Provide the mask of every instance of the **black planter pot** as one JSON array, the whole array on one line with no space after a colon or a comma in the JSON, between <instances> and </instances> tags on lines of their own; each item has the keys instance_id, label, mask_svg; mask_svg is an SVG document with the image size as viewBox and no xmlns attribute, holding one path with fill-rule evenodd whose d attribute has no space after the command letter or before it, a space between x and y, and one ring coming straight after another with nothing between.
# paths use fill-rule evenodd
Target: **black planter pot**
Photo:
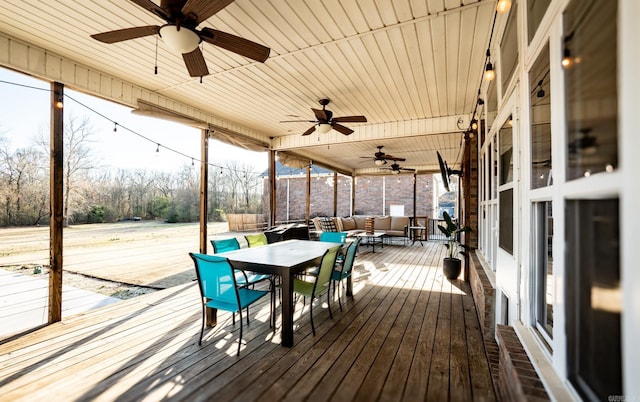
<instances>
[{"instance_id":1,"label":"black planter pot","mask_svg":"<svg viewBox=\"0 0 640 402\"><path fill-rule=\"evenodd\" d=\"M461 272L461 260L457 258L443 258L443 273L447 279L453 280L458 278Z\"/></svg>"}]
</instances>

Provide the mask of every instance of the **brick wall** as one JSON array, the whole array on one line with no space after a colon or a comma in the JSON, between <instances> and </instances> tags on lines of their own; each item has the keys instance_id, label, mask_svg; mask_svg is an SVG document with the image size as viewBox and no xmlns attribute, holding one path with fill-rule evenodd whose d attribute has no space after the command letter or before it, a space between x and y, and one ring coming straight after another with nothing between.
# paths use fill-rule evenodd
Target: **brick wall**
<instances>
[{"instance_id":1,"label":"brick wall","mask_svg":"<svg viewBox=\"0 0 640 402\"><path fill-rule=\"evenodd\" d=\"M404 205L405 216L413 216L413 175L381 176L361 176L356 178L355 205L355 214L366 215L383 215L383 205L385 215L389 215L390 205ZM289 220L301 220L305 218L306 193L306 176L282 177L276 181L276 221L286 221L287 213L287 186L289 203ZM311 193L310 214L312 218L316 216L333 216L333 175L311 176ZM433 176L429 175L417 175L416 188L416 197L417 201L416 212L417 216L424 215L433 216ZM350 216L351 192L351 178L338 175L338 207L337 216ZM265 180L265 194L268 190L268 184Z\"/></svg>"},{"instance_id":2,"label":"brick wall","mask_svg":"<svg viewBox=\"0 0 640 402\"><path fill-rule=\"evenodd\" d=\"M502 325L498 325L496 331L499 350L499 360L498 379L496 382L498 398L502 401L549 401L550 399L541 381L529 359L513 328L509 326Z\"/></svg>"},{"instance_id":3,"label":"brick wall","mask_svg":"<svg viewBox=\"0 0 640 402\"><path fill-rule=\"evenodd\" d=\"M493 288L475 252L470 252L469 255L470 274L469 281L478 316L482 329L484 339L495 339L495 301L496 297L495 288Z\"/></svg>"}]
</instances>

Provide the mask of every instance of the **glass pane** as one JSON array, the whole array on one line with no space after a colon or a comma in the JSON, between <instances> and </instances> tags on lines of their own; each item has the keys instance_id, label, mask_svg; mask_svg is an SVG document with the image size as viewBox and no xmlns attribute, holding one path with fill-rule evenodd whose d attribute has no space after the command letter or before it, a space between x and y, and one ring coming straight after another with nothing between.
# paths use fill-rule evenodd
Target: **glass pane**
<instances>
[{"instance_id":1,"label":"glass pane","mask_svg":"<svg viewBox=\"0 0 640 402\"><path fill-rule=\"evenodd\" d=\"M528 40L530 44L540 23L543 18L546 11L551 1L552 0L528 0L527 5L527 12L528 34Z\"/></svg>"},{"instance_id":2,"label":"glass pane","mask_svg":"<svg viewBox=\"0 0 640 402\"><path fill-rule=\"evenodd\" d=\"M620 284L619 237L619 203L617 199L604 200L576 200L567 202L566 211L566 235L567 251L566 256L567 341L569 377L574 386L586 400L606 400L611 395L622 395L621 328L622 296Z\"/></svg>"},{"instance_id":3,"label":"glass pane","mask_svg":"<svg viewBox=\"0 0 640 402\"><path fill-rule=\"evenodd\" d=\"M502 127L499 132L500 160L500 185L502 185L513 181L513 149L512 120L508 119Z\"/></svg>"},{"instance_id":4,"label":"glass pane","mask_svg":"<svg viewBox=\"0 0 640 402\"><path fill-rule=\"evenodd\" d=\"M553 284L553 260L552 256L553 232L553 223L552 206L551 202L541 202L535 204L533 209L534 215L534 260L533 264L534 268L534 273L535 316L538 328L543 331L551 340L553 337L553 297L554 293Z\"/></svg>"},{"instance_id":5,"label":"glass pane","mask_svg":"<svg viewBox=\"0 0 640 402\"><path fill-rule=\"evenodd\" d=\"M567 181L595 173L614 170L618 164L617 143L617 49L616 27L617 1L611 1L573 1L564 13L565 43L564 53L566 64L564 70L565 75L568 140L567 153Z\"/></svg>"},{"instance_id":6,"label":"glass pane","mask_svg":"<svg viewBox=\"0 0 640 402\"><path fill-rule=\"evenodd\" d=\"M499 199L499 247L513 255L513 188L500 192Z\"/></svg>"},{"instance_id":7,"label":"glass pane","mask_svg":"<svg viewBox=\"0 0 640 402\"><path fill-rule=\"evenodd\" d=\"M498 101L497 92L497 87L496 80L493 80L489 85L487 92L487 99L485 105L487 111L486 115L487 131L489 131L493 125L496 116L497 110Z\"/></svg>"},{"instance_id":8,"label":"glass pane","mask_svg":"<svg viewBox=\"0 0 640 402\"><path fill-rule=\"evenodd\" d=\"M514 2L508 17L507 25L505 31L500 47L501 56L500 60L501 66L500 72L501 74L503 93L515 71L517 66L518 57L517 34L517 4Z\"/></svg>"},{"instance_id":9,"label":"glass pane","mask_svg":"<svg viewBox=\"0 0 640 402\"><path fill-rule=\"evenodd\" d=\"M547 45L541 52L529 73L530 103L531 128L530 126L531 140L531 188L538 188L550 185L552 184L551 174L552 170L551 149L551 126L550 121L551 113L550 96L549 53Z\"/></svg>"}]
</instances>

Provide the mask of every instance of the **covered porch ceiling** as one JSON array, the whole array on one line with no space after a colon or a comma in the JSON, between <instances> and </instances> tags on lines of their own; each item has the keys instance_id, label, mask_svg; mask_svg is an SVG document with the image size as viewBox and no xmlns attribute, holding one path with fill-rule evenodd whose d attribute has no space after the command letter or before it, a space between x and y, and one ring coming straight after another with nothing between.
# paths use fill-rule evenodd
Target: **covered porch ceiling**
<instances>
[{"instance_id":1,"label":"covered porch ceiling","mask_svg":"<svg viewBox=\"0 0 640 402\"><path fill-rule=\"evenodd\" d=\"M400 166L427 172L438 171L438 163L435 150L439 150L450 166L458 166L462 157L462 132L466 129L475 106L495 9L495 0L236 0L198 26L213 28L245 38L272 48L266 63L259 63L206 43L200 45L210 74L202 79L190 77L181 57L153 35L108 45L92 39L92 34L128 27L165 24L162 20L129 0L23 0L19 2L6 2L0 9L0 49L7 47L0 65L38 75L11 56L12 43L21 43L132 84L173 103L159 106L177 112L186 108L213 116L230 129L217 134L242 142L242 133L251 133L251 139L277 151L286 151L354 175L382 173L372 162L376 147L382 145L385 153L406 159ZM355 132L347 137L335 131L301 136L313 123L280 123L285 120L315 119L311 108L321 109L318 99L328 98L332 101L327 107L336 116L365 115L367 123L343 123ZM92 93L63 80L67 86ZM96 89L94 95L108 97ZM52 79L48 72L41 77ZM157 62L158 74L153 74Z\"/></svg>"}]
</instances>

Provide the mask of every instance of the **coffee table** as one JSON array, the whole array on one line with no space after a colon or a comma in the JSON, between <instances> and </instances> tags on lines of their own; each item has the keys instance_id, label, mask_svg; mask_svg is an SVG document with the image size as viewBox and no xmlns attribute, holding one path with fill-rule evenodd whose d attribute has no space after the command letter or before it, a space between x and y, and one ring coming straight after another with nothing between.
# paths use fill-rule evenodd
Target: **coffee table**
<instances>
[{"instance_id":1,"label":"coffee table","mask_svg":"<svg viewBox=\"0 0 640 402\"><path fill-rule=\"evenodd\" d=\"M378 232L370 233L362 232L354 235L354 237L361 237L362 239L360 246L367 245L372 246L372 252L375 253L375 244L379 244L383 249L384 245L383 239L386 233L382 232Z\"/></svg>"}]
</instances>

